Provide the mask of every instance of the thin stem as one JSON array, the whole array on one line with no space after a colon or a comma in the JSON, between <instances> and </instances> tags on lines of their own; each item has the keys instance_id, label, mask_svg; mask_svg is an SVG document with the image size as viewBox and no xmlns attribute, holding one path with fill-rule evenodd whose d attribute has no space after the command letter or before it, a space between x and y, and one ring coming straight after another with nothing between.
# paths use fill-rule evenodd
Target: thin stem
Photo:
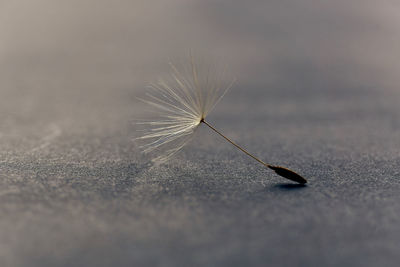
<instances>
[{"instance_id":1,"label":"thin stem","mask_svg":"<svg viewBox=\"0 0 400 267\"><path fill-rule=\"evenodd\" d=\"M270 167L270 165L264 162L260 159L253 155L243 148L241 147L230 139L224 135L215 128L212 126L207 122L204 119L200 122L202 122L218 134L225 139L230 143L246 154L267 167Z\"/></svg>"},{"instance_id":2,"label":"thin stem","mask_svg":"<svg viewBox=\"0 0 400 267\"><path fill-rule=\"evenodd\" d=\"M303 184L307 183L306 179L305 179L293 171L284 167L278 166L274 166L266 163L252 154L237 144L220 132L215 128L203 119L202 118L201 122L208 126L211 129L222 137L247 155L254 159L265 166L273 170L279 175L288 179L298 182L298 183Z\"/></svg>"}]
</instances>

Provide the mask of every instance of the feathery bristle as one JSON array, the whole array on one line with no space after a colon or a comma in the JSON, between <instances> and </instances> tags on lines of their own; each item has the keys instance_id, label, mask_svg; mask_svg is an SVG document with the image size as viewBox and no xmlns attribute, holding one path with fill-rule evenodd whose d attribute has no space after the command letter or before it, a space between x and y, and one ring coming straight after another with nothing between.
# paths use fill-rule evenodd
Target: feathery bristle
<instances>
[{"instance_id":1,"label":"feathery bristle","mask_svg":"<svg viewBox=\"0 0 400 267\"><path fill-rule=\"evenodd\" d=\"M181 149L191 138L194 132L200 123L212 110L219 101L233 84L233 80L227 82L225 71L222 71L216 66L201 64L190 55L190 62L177 66L171 63L171 72L170 76L150 85L145 99L138 99L156 109L159 114L159 119L151 121L138 122L144 126L144 134L137 139L141 140L145 143L141 147L144 152L148 153L156 150L160 154L152 160L156 162L163 162Z\"/></svg>"}]
</instances>

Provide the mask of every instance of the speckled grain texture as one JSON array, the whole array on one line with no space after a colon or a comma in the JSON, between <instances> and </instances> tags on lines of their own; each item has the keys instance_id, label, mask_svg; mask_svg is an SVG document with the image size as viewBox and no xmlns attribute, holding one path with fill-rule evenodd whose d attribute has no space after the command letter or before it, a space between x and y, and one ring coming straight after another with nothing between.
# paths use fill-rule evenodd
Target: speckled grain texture
<instances>
[{"instance_id":1,"label":"speckled grain texture","mask_svg":"<svg viewBox=\"0 0 400 267\"><path fill-rule=\"evenodd\" d=\"M399 260L400 233L399 126L395 119L400 113L393 97L382 96L375 92L351 92L328 99L323 96L294 96L260 93L244 96L236 87L209 119L228 135L261 157L273 163L289 166L310 179L306 187L296 186L275 175L230 146L221 138L205 127L200 128L194 140L184 151L168 164L158 167L150 167L141 157L131 139L135 126L128 121L136 113L127 97L110 104L113 111L104 116L100 112L93 117L81 115L73 119L50 114L35 125L35 111L23 117L9 116L7 124L1 128L0 233L1 266L221 266L308 265L394 266ZM246 113L246 103L252 109ZM369 103L368 111L363 107Z\"/></svg>"}]
</instances>

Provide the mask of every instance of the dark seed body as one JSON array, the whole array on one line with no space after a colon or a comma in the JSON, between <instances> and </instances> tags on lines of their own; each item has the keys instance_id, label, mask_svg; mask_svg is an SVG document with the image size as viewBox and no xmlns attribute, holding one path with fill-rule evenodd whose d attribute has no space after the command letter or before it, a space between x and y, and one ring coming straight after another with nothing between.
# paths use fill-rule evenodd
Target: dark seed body
<instances>
[{"instance_id":1,"label":"dark seed body","mask_svg":"<svg viewBox=\"0 0 400 267\"><path fill-rule=\"evenodd\" d=\"M298 174L286 168L278 166L273 166L269 165L268 167L273 170L279 175L290 180L303 184L308 183L306 182L308 181Z\"/></svg>"}]
</instances>

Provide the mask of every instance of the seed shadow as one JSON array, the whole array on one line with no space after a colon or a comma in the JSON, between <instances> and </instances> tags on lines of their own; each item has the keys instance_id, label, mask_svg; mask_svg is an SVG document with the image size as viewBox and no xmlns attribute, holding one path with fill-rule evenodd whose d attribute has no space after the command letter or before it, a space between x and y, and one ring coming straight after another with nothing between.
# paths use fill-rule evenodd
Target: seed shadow
<instances>
[{"instance_id":1,"label":"seed shadow","mask_svg":"<svg viewBox=\"0 0 400 267\"><path fill-rule=\"evenodd\" d=\"M300 190L308 187L304 184L295 184L289 183L285 183L283 184L277 184L273 186L276 190L277 189L284 191L289 191Z\"/></svg>"}]
</instances>

